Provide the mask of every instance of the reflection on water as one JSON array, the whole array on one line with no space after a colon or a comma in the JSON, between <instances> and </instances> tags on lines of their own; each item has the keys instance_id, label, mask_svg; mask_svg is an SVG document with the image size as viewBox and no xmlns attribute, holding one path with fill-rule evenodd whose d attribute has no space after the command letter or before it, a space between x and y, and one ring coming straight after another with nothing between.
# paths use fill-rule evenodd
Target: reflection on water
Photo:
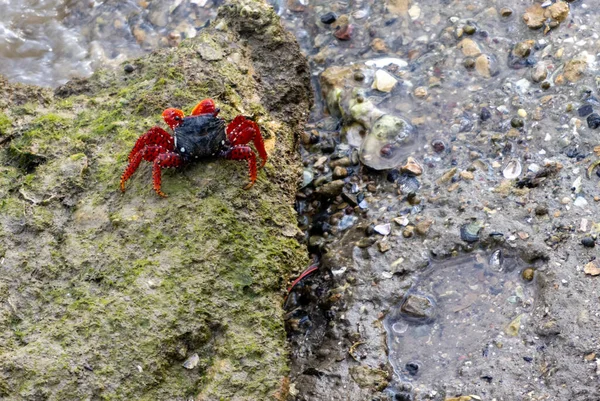
<instances>
[{"instance_id":1,"label":"reflection on water","mask_svg":"<svg viewBox=\"0 0 600 401\"><path fill-rule=\"evenodd\" d=\"M175 46L183 39L196 36L197 32L215 13L215 2L211 0L181 0L163 1L153 0L104 1L52 0L1 0L0 5L0 73L12 81L55 87L75 77L86 77L99 67L116 67L126 59L139 56L156 48Z\"/></svg>"}]
</instances>

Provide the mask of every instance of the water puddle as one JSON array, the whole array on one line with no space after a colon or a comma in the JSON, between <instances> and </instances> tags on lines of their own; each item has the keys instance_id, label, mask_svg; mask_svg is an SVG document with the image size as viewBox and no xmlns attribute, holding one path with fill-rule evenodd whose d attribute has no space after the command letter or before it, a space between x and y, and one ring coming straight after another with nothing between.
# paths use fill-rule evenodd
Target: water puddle
<instances>
[{"instance_id":1,"label":"water puddle","mask_svg":"<svg viewBox=\"0 0 600 401\"><path fill-rule=\"evenodd\" d=\"M385 320L390 362L400 381L410 381L432 385L440 381L447 381L460 374L461 368L471 364L473 359L492 358L503 352L503 344L517 335L527 320L534 302L533 268L517 257L506 255L501 249L490 253L479 253L433 262L406 294L401 303L395 307Z\"/></svg>"}]
</instances>

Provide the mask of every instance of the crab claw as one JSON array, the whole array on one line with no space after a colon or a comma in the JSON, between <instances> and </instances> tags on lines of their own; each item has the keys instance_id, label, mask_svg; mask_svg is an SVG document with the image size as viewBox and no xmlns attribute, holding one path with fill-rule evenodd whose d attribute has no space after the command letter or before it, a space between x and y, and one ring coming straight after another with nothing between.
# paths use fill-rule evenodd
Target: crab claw
<instances>
[{"instance_id":1,"label":"crab claw","mask_svg":"<svg viewBox=\"0 0 600 401\"><path fill-rule=\"evenodd\" d=\"M183 111L178 109L173 108L169 108L163 111L162 116L167 125L173 130L182 123L184 116Z\"/></svg>"}]
</instances>

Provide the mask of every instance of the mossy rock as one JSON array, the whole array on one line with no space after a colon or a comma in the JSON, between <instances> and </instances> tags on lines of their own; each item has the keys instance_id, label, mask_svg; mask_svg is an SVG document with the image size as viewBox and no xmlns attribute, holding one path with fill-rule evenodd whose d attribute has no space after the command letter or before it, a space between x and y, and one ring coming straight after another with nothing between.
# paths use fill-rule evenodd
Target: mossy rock
<instances>
[{"instance_id":1,"label":"mossy rock","mask_svg":"<svg viewBox=\"0 0 600 401\"><path fill-rule=\"evenodd\" d=\"M99 71L89 79L72 81L56 91L0 81L4 89L0 94L0 384L1 400L268 400L284 395L288 364L282 306L285 284L292 270L299 271L307 262L306 252L295 239L296 217L292 204L301 166L295 147L311 103L308 67L293 37L283 30L274 11L259 0L242 0L221 7L218 18L195 38L174 49L161 50L132 62L135 71ZM170 197L160 199L151 188L151 166L145 162L130 180L124 194L118 190L120 176L126 166L128 154L138 136L159 122L162 109L181 106L188 113L204 97L214 98L226 121L238 114L251 115L263 130L270 158L253 187L245 192L247 165L235 161L213 160L163 174L163 189ZM192 370L182 366L194 354L199 355Z\"/></svg>"}]
</instances>

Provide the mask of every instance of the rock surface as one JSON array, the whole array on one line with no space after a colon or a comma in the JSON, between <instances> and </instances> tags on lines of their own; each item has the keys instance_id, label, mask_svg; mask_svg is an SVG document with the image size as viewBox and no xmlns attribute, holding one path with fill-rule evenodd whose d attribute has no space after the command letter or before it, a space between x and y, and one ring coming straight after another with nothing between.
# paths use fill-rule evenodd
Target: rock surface
<instances>
[{"instance_id":1,"label":"rock surface","mask_svg":"<svg viewBox=\"0 0 600 401\"><path fill-rule=\"evenodd\" d=\"M283 30L274 11L258 0L244 0L223 6L216 21L176 49L160 50L147 57L129 62L135 68L128 73L100 71L88 80L73 81L53 92L40 88L9 84L0 77L0 235L0 398L8 400L26 399L63 400L119 399L140 400L263 400L284 397L288 363L281 305L283 289L291 271L305 266L307 256L294 237L296 230L293 197L300 172L295 140L305 121L311 101L308 67L292 35ZM180 171L163 172L163 189L170 197L162 200L152 190L149 163L142 164L122 195L118 190L119 179L136 138L161 120L160 113L166 107L182 107L186 113L203 97L214 97L226 121L238 114L253 116L263 131L270 158L253 189L246 191L247 165L225 160L208 161Z\"/></svg>"}]
</instances>

